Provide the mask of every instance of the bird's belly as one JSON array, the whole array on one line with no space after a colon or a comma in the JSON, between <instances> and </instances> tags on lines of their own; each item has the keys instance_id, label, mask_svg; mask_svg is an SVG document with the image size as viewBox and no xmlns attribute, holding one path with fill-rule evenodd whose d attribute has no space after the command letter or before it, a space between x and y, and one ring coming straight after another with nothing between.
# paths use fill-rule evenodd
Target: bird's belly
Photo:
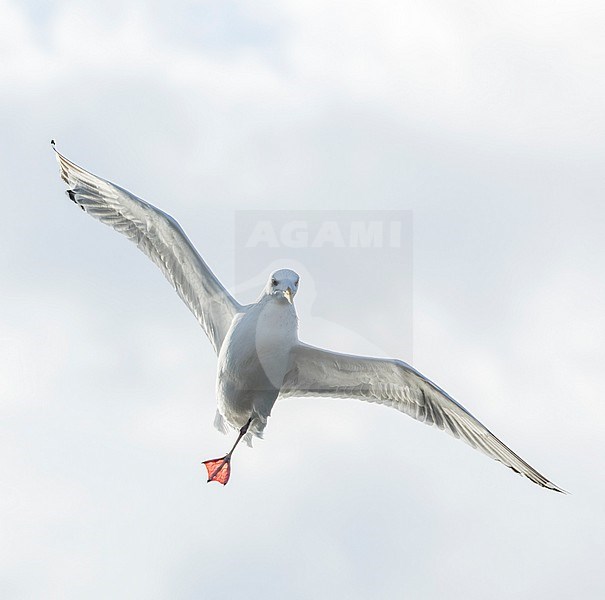
<instances>
[{"instance_id":1,"label":"bird's belly","mask_svg":"<svg viewBox=\"0 0 605 600\"><path fill-rule=\"evenodd\" d=\"M266 422L277 397L289 365L290 351L296 341L296 330L286 327L274 327L261 316L255 318L243 319L233 327L227 336L221 349L217 375L217 396L219 412L235 427L242 427L253 413Z\"/></svg>"}]
</instances>

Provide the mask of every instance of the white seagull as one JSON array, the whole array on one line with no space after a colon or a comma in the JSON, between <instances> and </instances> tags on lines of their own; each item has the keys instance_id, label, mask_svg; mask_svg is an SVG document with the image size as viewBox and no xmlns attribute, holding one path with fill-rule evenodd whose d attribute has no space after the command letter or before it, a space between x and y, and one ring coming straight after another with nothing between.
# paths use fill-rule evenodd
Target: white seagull
<instances>
[{"instance_id":1,"label":"white seagull","mask_svg":"<svg viewBox=\"0 0 605 600\"><path fill-rule=\"evenodd\" d=\"M271 274L257 302L249 305L241 305L233 298L208 267L178 224L172 217L118 186L96 176L73 163L58 152L53 141L62 179L68 184L68 197L90 215L128 237L157 265L199 322L218 355L216 428L226 433L229 427L240 431L234 445L225 456L204 462L208 472L208 480L226 484L230 476L230 463L234 449L245 435L249 444L252 436L261 437L277 398L301 396L352 398L391 406L428 425L435 425L543 487L559 492L564 492L517 455L448 394L408 364L399 360L348 355L311 346L298 340L298 320L293 301L299 286L299 277L293 270L281 269Z\"/></svg>"}]
</instances>

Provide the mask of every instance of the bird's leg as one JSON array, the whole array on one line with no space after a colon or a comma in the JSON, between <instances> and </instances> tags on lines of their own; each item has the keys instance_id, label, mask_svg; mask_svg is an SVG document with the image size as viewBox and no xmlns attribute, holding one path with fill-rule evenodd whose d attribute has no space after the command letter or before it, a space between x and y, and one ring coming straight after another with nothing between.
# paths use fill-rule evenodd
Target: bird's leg
<instances>
[{"instance_id":1,"label":"bird's leg","mask_svg":"<svg viewBox=\"0 0 605 600\"><path fill-rule=\"evenodd\" d=\"M216 481L226 486L230 476L230 463L231 457L236 447L249 428L252 418L251 416L246 424L241 428L238 437L230 451L222 458L209 460L202 462L206 467L208 474L208 478L207 482Z\"/></svg>"}]
</instances>

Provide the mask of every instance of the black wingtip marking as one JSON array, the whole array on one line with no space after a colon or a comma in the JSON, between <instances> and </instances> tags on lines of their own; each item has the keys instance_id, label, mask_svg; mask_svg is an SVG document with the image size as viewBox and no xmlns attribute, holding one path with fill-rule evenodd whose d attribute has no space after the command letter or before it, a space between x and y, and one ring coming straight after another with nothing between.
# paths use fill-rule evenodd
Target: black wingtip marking
<instances>
[{"instance_id":1,"label":"black wingtip marking","mask_svg":"<svg viewBox=\"0 0 605 600\"><path fill-rule=\"evenodd\" d=\"M85 211L85 207L77 202L74 191L72 190L66 190L66 193L70 199L84 211Z\"/></svg>"},{"instance_id":2,"label":"black wingtip marking","mask_svg":"<svg viewBox=\"0 0 605 600\"><path fill-rule=\"evenodd\" d=\"M55 140L53 139L51 139L50 143L53 148L55 148Z\"/></svg>"}]
</instances>

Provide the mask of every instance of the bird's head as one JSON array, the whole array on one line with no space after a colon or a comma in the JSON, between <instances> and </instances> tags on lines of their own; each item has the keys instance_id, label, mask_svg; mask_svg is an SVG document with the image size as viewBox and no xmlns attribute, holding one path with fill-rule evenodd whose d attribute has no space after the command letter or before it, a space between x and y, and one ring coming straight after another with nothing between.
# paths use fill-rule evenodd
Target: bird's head
<instances>
[{"instance_id":1,"label":"bird's head","mask_svg":"<svg viewBox=\"0 0 605 600\"><path fill-rule=\"evenodd\" d=\"M280 269L272 273L265 288L265 293L268 295L275 296L280 299L284 299L292 304L298 288L300 278L297 273L289 269Z\"/></svg>"}]
</instances>

